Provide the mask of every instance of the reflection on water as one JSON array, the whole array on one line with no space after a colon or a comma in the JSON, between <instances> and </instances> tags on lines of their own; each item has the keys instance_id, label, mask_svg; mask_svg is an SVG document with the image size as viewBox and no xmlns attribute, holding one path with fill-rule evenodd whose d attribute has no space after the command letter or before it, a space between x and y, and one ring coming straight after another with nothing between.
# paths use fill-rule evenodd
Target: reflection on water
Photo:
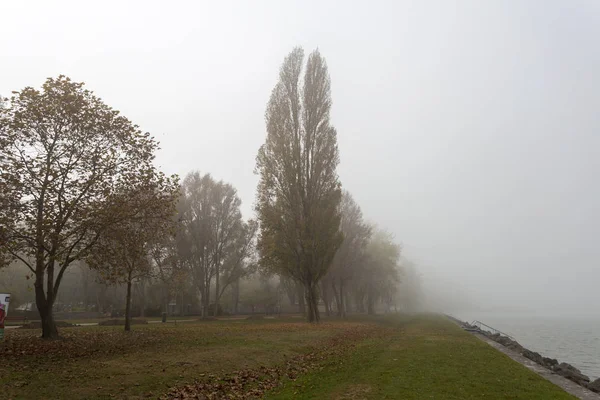
<instances>
[{"instance_id":1,"label":"reflection on water","mask_svg":"<svg viewBox=\"0 0 600 400\"><path fill-rule=\"evenodd\" d=\"M557 359L561 362L570 363L594 380L600 377L600 318L568 317L547 317L517 314L481 313L471 313L460 313L456 317L464 321L470 322L478 320L512 336L522 345L545 356Z\"/></svg>"}]
</instances>

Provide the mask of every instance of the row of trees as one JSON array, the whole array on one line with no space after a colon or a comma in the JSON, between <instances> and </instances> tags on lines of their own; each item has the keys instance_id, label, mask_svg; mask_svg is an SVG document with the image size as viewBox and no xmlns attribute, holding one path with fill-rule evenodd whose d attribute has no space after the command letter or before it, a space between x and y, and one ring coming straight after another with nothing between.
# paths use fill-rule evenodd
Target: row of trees
<instances>
[{"instance_id":1,"label":"row of trees","mask_svg":"<svg viewBox=\"0 0 600 400\"><path fill-rule=\"evenodd\" d=\"M243 220L240 210L241 201L234 187L200 172L190 172L183 180L160 172L153 163L158 143L88 90L64 76L47 80L41 91L29 87L13 94L0 108L0 266L18 261L28 268L34 281L35 302L41 318L44 338L59 337L52 311L65 273L75 263L92 268L100 281L126 287L126 331L130 324L132 289L136 282L161 282L164 305L185 282L200 300L202 316L219 311L219 302L227 289L239 295L240 281L260 273L265 291L273 276L279 277L276 293L287 293L290 302L297 303L310 322L319 322L321 304L329 315L335 310L341 317L353 307L358 311L374 312L377 303L392 307L400 279L400 249L389 234L375 229L363 220L362 212L349 193L342 191L337 171L339 160L336 129L330 124L331 92L327 63L317 50L310 55L305 66L303 50L298 47L285 59L266 111L267 138L257 155L256 172L260 177L256 201L256 220Z\"/></svg>"}]
</instances>

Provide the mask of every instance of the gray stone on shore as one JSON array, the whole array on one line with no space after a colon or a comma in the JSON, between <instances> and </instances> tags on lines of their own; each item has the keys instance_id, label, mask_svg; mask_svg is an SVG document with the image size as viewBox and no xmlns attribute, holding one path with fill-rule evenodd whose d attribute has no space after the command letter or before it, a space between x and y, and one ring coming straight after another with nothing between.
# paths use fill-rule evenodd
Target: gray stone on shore
<instances>
[{"instance_id":1,"label":"gray stone on shore","mask_svg":"<svg viewBox=\"0 0 600 400\"><path fill-rule=\"evenodd\" d=\"M553 367L553 371L558 374L582 386L587 387L590 381L589 377L582 374L580 370L573 366L567 363L563 362Z\"/></svg>"},{"instance_id":2,"label":"gray stone on shore","mask_svg":"<svg viewBox=\"0 0 600 400\"><path fill-rule=\"evenodd\" d=\"M600 378L594 381L587 386L589 390L594 391L592 392L600 393Z\"/></svg>"},{"instance_id":3,"label":"gray stone on shore","mask_svg":"<svg viewBox=\"0 0 600 400\"><path fill-rule=\"evenodd\" d=\"M543 364L546 368L551 369L555 368L553 367L559 364L559 362L555 359L554 359L547 357L543 357Z\"/></svg>"},{"instance_id":4,"label":"gray stone on shore","mask_svg":"<svg viewBox=\"0 0 600 400\"><path fill-rule=\"evenodd\" d=\"M542 355L536 352L526 349L525 348L523 352L522 353L523 356L545 367L544 362Z\"/></svg>"},{"instance_id":5,"label":"gray stone on shore","mask_svg":"<svg viewBox=\"0 0 600 400\"><path fill-rule=\"evenodd\" d=\"M517 342L513 340L508 337L497 334L490 336L491 339L514 351L518 353L523 353L526 349Z\"/></svg>"}]
</instances>

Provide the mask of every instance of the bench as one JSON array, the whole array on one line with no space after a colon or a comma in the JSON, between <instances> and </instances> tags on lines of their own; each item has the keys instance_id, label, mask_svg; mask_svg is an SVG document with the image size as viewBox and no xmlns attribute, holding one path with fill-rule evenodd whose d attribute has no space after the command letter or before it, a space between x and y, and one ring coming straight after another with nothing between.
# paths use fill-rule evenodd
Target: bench
<instances>
[{"instance_id":1,"label":"bench","mask_svg":"<svg viewBox=\"0 0 600 400\"><path fill-rule=\"evenodd\" d=\"M5 325L11 322L25 323L29 322L29 321L26 316L20 315L16 315L12 316L9 314L4 318Z\"/></svg>"}]
</instances>

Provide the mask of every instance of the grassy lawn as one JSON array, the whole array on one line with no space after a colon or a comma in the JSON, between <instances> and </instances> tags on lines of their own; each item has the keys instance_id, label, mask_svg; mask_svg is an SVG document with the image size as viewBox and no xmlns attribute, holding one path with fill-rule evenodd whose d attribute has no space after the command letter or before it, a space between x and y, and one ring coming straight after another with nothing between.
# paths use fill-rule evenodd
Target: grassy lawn
<instances>
[{"instance_id":1,"label":"grassy lawn","mask_svg":"<svg viewBox=\"0 0 600 400\"><path fill-rule=\"evenodd\" d=\"M170 387L185 384L210 373L218 373L279 363L316 345L322 340L344 331L353 323L325 324L315 327L295 319L289 320L188 322L184 324L162 324L134 325L131 333L124 333L122 327L90 327L64 328L60 330L64 340L53 342L46 342L38 339L39 332L35 330L6 330L6 343L0 347L0 373L3 385L3 398L23 399L46 398L118 398L155 397L168 391Z\"/></svg>"},{"instance_id":2,"label":"grassy lawn","mask_svg":"<svg viewBox=\"0 0 600 400\"><path fill-rule=\"evenodd\" d=\"M38 339L39 332L27 330L7 330L7 340L0 348L0 372L4 399L100 398L158 398L189 384L190 390L202 390L205 380L217 385L236 385L238 398L246 398L262 376L272 376L267 388L282 384L266 393L268 399L376 399L387 398L410 399L467 399L471 398L548 399L572 399L567 394L441 317L423 315L415 317L388 317L351 319L347 321L329 320L315 327L295 319L242 320L136 325L130 333L122 332L122 327L83 327L61 329L64 340L49 343ZM260 371L258 381L250 374L238 371ZM237 383L245 380L251 382L246 386Z\"/></svg>"},{"instance_id":3,"label":"grassy lawn","mask_svg":"<svg viewBox=\"0 0 600 400\"><path fill-rule=\"evenodd\" d=\"M442 317L422 315L412 318L381 319L380 323L395 326L390 335L364 341L347 357L330 360L322 371L309 373L294 381L286 381L282 388L270 394L267 399L479 399L571 399L575 398L466 332Z\"/></svg>"}]
</instances>

